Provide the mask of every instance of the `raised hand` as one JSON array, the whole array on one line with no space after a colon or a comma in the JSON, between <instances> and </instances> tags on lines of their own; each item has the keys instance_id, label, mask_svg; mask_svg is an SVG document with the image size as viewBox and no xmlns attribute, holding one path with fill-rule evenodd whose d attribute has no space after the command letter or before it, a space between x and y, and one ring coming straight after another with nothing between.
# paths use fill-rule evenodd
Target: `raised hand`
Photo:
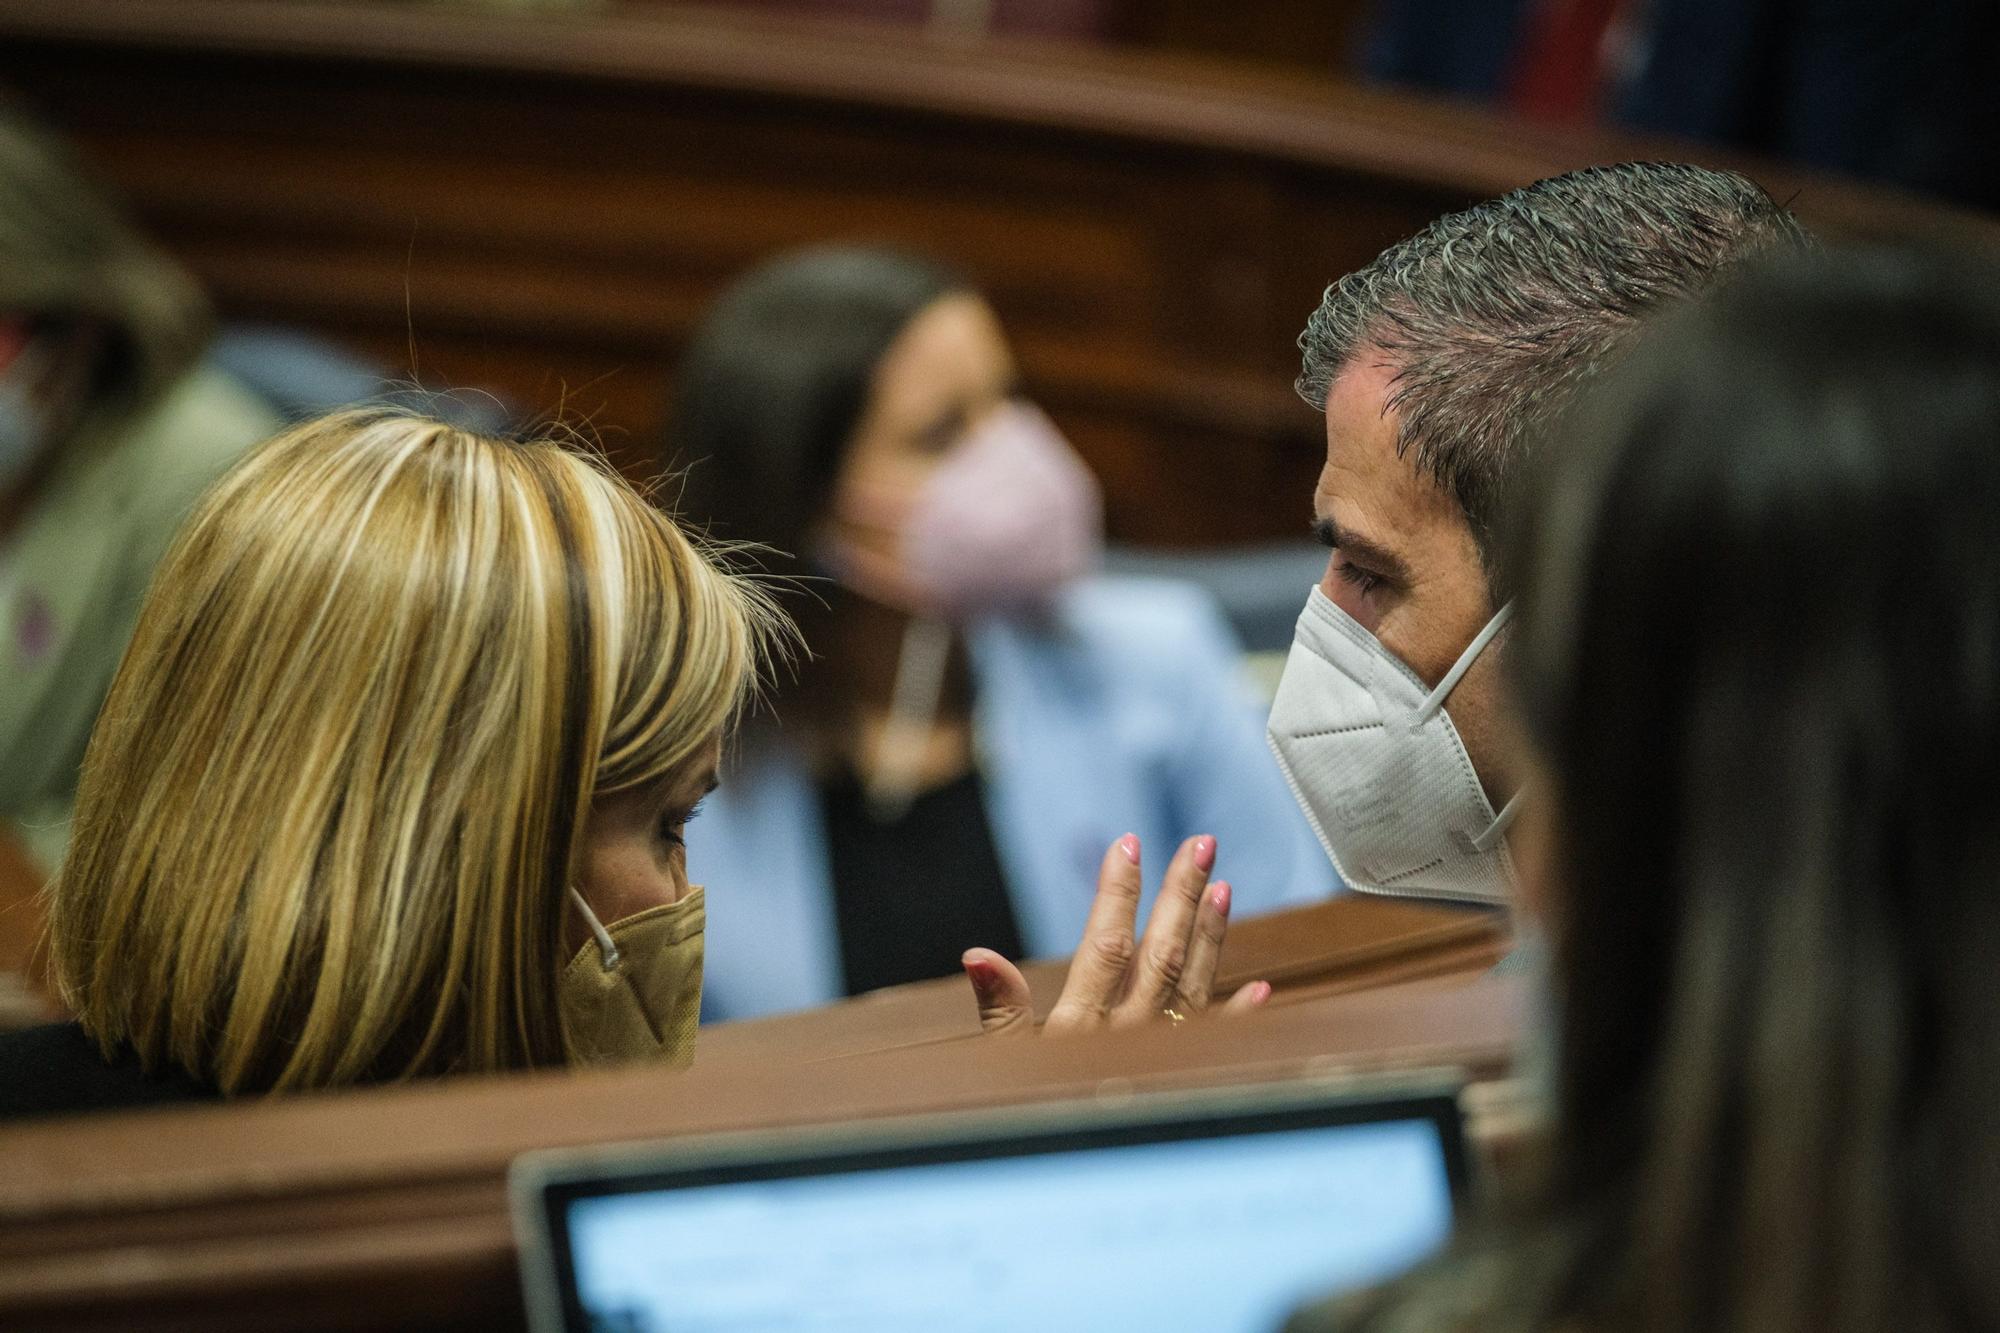
<instances>
[{"instance_id":1,"label":"raised hand","mask_svg":"<svg viewBox=\"0 0 2000 1333\"><path fill-rule=\"evenodd\" d=\"M1113 843L1102 862L1096 896L1063 990L1043 1029L1052 1034L1184 1019L1208 1010L1228 919L1231 889L1226 882L1208 883L1216 858L1216 839L1205 835L1184 842L1171 863L1142 938L1134 936L1142 889L1139 839L1129 834ZM1035 1032L1031 992L1017 967L990 949L974 948L961 959L974 990L983 1030L996 1035L1028 1035ZM1223 1012L1244 1012L1268 1001L1272 988L1261 980L1244 986L1222 1006Z\"/></svg>"}]
</instances>

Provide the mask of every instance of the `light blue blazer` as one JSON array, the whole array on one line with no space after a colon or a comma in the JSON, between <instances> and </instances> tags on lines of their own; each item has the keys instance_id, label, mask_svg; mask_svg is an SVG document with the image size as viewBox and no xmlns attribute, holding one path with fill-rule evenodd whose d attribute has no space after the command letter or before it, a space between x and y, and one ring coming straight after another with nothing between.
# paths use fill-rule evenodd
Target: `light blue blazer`
<instances>
[{"instance_id":1,"label":"light blue blazer","mask_svg":"<svg viewBox=\"0 0 2000 1333\"><path fill-rule=\"evenodd\" d=\"M1113 839L1132 831L1142 839L1149 905L1169 857L1185 837L1210 832L1219 842L1217 877L1231 881L1236 918L1329 896L1342 888L1336 873L1298 810L1263 738L1264 713L1243 682L1238 645L1206 592L1176 582L1105 577L1072 584L1044 614L979 622L968 633L976 696L974 727L991 828L1024 942L1036 957L1068 954L1082 933L1101 860ZM781 737L747 736L686 836L690 879L707 887L705 1019L738 1019L822 1004L842 994L840 951L820 806L811 776Z\"/></svg>"}]
</instances>

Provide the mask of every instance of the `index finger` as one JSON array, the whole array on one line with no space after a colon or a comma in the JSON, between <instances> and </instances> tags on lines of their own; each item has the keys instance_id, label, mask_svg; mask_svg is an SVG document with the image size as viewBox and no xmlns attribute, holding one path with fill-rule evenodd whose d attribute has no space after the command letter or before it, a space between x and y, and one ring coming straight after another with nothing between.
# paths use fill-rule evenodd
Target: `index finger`
<instances>
[{"instance_id":1,"label":"index finger","mask_svg":"<svg viewBox=\"0 0 2000 1333\"><path fill-rule=\"evenodd\" d=\"M1103 1015L1122 991L1135 949L1134 927L1141 894L1140 847L1136 836L1128 833L1109 848L1100 867L1097 893L1061 995L1051 1013L1051 1021L1060 1023L1086 1015Z\"/></svg>"}]
</instances>

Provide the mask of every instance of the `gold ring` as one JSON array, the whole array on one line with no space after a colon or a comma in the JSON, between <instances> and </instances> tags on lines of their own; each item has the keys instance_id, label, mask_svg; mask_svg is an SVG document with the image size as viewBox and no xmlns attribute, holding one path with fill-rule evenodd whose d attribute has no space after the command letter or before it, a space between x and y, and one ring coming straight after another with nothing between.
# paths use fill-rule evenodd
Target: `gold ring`
<instances>
[{"instance_id":1,"label":"gold ring","mask_svg":"<svg viewBox=\"0 0 2000 1333\"><path fill-rule=\"evenodd\" d=\"M1163 1016L1172 1024L1177 1026L1185 1022L1188 1017L1169 1005L1162 1010Z\"/></svg>"}]
</instances>

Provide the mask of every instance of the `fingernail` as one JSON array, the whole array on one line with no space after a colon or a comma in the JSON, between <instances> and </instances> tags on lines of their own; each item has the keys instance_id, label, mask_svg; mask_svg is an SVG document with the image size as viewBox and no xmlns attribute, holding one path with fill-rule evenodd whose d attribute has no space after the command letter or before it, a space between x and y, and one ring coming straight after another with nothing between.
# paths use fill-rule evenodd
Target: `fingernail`
<instances>
[{"instance_id":1,"label":"fingernail","mask_svg":"<svg viewBox=\"0 0 2000 1333\"><path fill-rule=\"evenodd\" d=\"M1230 909L1231 897L1231 886L1225 881L1218 881L1210 888L1210 896L1215 908L1220 915L1227 916Z\"/></svg>"},{"instance_id":2,"label":"fingernail","mask_svg":"<svg viewBox=\"0 0 2000 1333\"><path fill-rule=\"evenodd\" d=\"M1213 836L1203 835L1195 839L1193 853L1196 866L1205 873L1211 870L1215 864L1217 843Z\"/></svg>"},{"instance_id":3,"label":"fingernail","mask_svg":"<svg viewBox=\"0 0 2000 1333\"><path fill-rule=\"evenodd\" d=\"M1259 981L1251 984L1251 1004L1261 1006L1271 998L1274 989L1269 982Z\"/></svg>"},{"instance_id":4,"label":"fingernail","mask_svg":"<svg viewBox=\"0 0 2000 1333\"><path fill-rule=\"evenodd\" d=\"M1134 834L1127 834L1120 839L1118 845L1130 863L1135 866L1140 865L1141 851L1139 839Z\"/></svg>"},{"instance_id":5,"label":"fingernail","mask_svg":"<svg viewBox=\"0 0 2000 1333\"><path fill-rule=\"evenodd\" d=\"M981 991L990 989L996 977L995 970L990 962L981 958L967 957L962 959L962 965L975 989Z\"/></svg>"}]
</instances>

